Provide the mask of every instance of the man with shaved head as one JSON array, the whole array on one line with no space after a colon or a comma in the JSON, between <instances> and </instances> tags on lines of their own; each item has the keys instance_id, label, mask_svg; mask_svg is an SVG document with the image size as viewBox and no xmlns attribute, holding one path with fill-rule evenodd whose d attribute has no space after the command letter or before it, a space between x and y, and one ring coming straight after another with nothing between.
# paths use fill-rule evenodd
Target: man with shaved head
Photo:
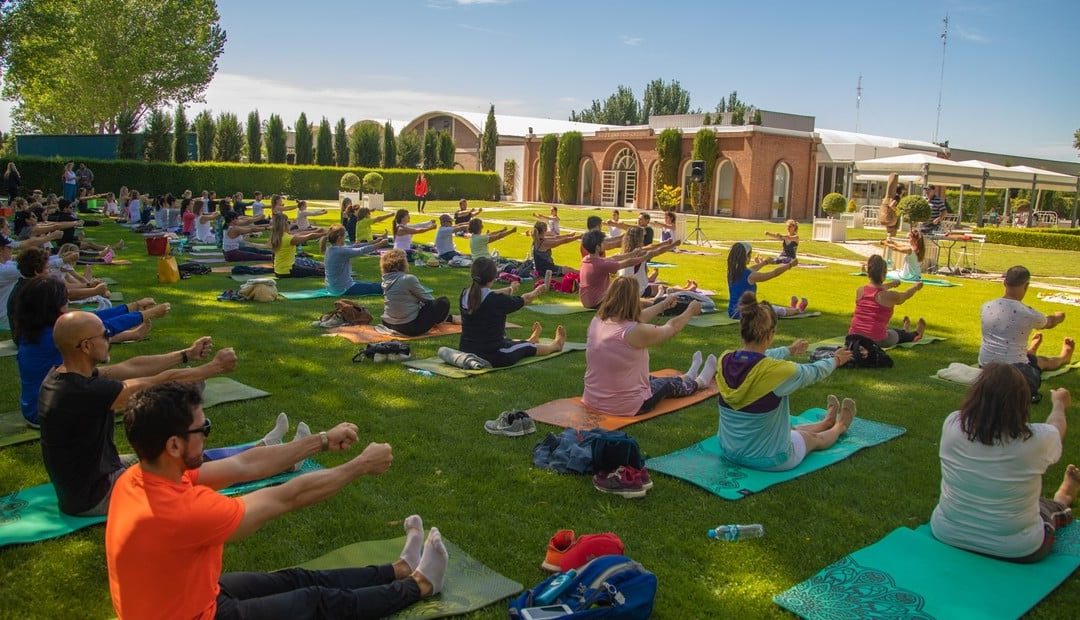
<instances>
[{"instance_id":1,"label":"man with shaved head","mask_svg":"<svg viewBox=\"0 0 1080 620\"><path fill-rule=\"evenodd\" d=\"M141 390L169 381L196 382L231 371L237 362L232 348L219 351L210 362L194 368L174 368L192 361L206 359L212 348L211 337L198 338L189 348L159 355L141 356L114 365L98 366L109 361L108 335L102 321L94 314L76 311L61 315L53 327L53 339L64 363L49 372L41 386L38 411L41 427L43 460L57 494L60 510L68 515L106 515L112 485L129 463L122 462L114 442L114 414L122 410L131 396Z\"/></svg>"}]
</instances>

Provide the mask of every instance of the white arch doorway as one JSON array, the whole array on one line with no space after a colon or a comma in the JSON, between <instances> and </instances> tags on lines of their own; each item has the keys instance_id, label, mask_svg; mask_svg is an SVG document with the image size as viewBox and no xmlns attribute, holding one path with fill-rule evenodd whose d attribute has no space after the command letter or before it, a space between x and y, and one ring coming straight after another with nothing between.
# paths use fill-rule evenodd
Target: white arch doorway
<instances>
[{"instance_id":1,"label":"white arch doorway","mask_svg":"<svg viewBox=\"0 0 1080 620\"><path fill-rule=\"evenodd\" d=\"M582 161L581 165L579 187L579 204L584 205L594 205L594 181L596 165L590 157Z\"/></svg>"},{"instance_id":2,"label":"white arch doorway","mask_svg":"<svg viewBox=\"0 0 1080 620\"><path fill-rule=\"evenodd\" d=\"M774 170L772 208L770 216L775 219L788 219L790 196L790 169L787 164L779 161Z\"/></svg>"},{"instance_id":3,"label":"white arch doorway","mask_svg":"<svg viewBox=\"0 0 1080 620\"><path fill-rule=\"evenodd\" d=\"M731 216L733 213L733 202L735 178L735 170L734 166L730 160L726 159L720 162L716 175L716 214L723 216Z\"/></svg>"},{"instance_id":4,"label":"white arch doorway","mask_svg":"<svg viewBox=\"0 0 1080 620\"><path fill-rule=\"evenodd\" d=\"M611 168L603 170L601 192L601 206L610 207L617 207L636 208L637 159L633 151L629 147L621 149L612 160Z\"/></svg>"}]
</instances>

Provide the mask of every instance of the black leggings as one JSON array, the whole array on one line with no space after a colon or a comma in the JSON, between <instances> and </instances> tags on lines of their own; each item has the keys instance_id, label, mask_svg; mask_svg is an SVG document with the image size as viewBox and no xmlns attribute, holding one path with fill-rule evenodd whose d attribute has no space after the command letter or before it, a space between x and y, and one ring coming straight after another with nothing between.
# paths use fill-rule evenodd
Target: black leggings
<instances>
[{"instance_id":1,"label":"black leggings","mask_svg":"<svg viewBox=\"0 0 1080 620\"><path fill-rule=\"evenodd\" d=\"M394 324L383 321L383 325L404 335L413 337L425 334L438 324L447 321L450 317L450 301L444 296L422 304L416 318L408 323L402 324Z\"/></svg>"}]
</instances>

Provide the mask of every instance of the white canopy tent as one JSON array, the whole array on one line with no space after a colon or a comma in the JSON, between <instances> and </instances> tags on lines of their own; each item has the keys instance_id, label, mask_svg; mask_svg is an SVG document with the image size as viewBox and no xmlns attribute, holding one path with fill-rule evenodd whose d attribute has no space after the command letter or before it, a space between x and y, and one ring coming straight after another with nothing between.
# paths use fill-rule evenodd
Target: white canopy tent
<instances>
[{"instance_id":1,"label":"white canopy tent","mask_svg":"<svg viewBox=\"0 0 1080 620\"><path fill-rule=\"evenodd\" d=\"M1034 207L1037 211L1042 190L1075 192L1072 217L1072 227L1077 226L1078 204L1080 200L1080 177L1022 165L1009 167L1010 169L1029 173L1033 175L1030 192L1036 196Z\"/></svg>"}]
</instances>

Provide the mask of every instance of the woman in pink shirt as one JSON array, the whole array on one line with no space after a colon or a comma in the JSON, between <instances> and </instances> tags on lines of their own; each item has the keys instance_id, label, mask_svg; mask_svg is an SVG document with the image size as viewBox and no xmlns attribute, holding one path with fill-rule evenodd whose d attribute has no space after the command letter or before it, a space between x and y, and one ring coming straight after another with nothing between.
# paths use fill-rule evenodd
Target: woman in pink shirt
<instances>
[{"instance_id":1,"label":"woman in pink shirt","mask_svg":"<svg viewBox=\"0 0 1080 620\"><path fill-rule=\"evenodd\" d=\"M895 306L903 304L922 288L923 284L919 282L902 293L890 290L900 285L899 281L885 282L887 267L884 259L878 255L869 257L866 270L871 284L858 288L856 295L856 303L848 335L856 334L869 338L883 348L889 348L900 343L915 342L921 339L927 325L921 317L918 321L916 331L910 331L910 320L905 316L902 329L892 329L887 326L892 317Z\"/></svg>"},{"instance_id":2,"label":"woman in pink shirt","mask_svg":"<svg viewBox=\"0 0 1080 620\"><path fill-rule=\"evenodd\" d=\"M182 224L181 229L182 234L190 237L195 231L195 224L196 216L191 209L191 198L186 198L181 200L181 220Z\"/></svg>"},{"instance_id":3,"label":"woman in pink shirt","mask_svg":"<svg viewBox=\"0 0 1080 620\"><path fill-rule=\"evenodd\" d=\"M710 354L703 364L701 351L694 353L690 367L686 374L672 377L654 377L649 374L649 349L673 338L702 309L699 302L693 301L683 313L672 318L662 325L651 325L651 321L676 303L675 296L669 296L667 300L642 310L638 283L634 278L620 277L613 281L588 329L583 404L589 409L616 416L633 416L651 411L663 398L688 396L712 383L716 375L717 358Z\"/></svg>"}]
</instances>

